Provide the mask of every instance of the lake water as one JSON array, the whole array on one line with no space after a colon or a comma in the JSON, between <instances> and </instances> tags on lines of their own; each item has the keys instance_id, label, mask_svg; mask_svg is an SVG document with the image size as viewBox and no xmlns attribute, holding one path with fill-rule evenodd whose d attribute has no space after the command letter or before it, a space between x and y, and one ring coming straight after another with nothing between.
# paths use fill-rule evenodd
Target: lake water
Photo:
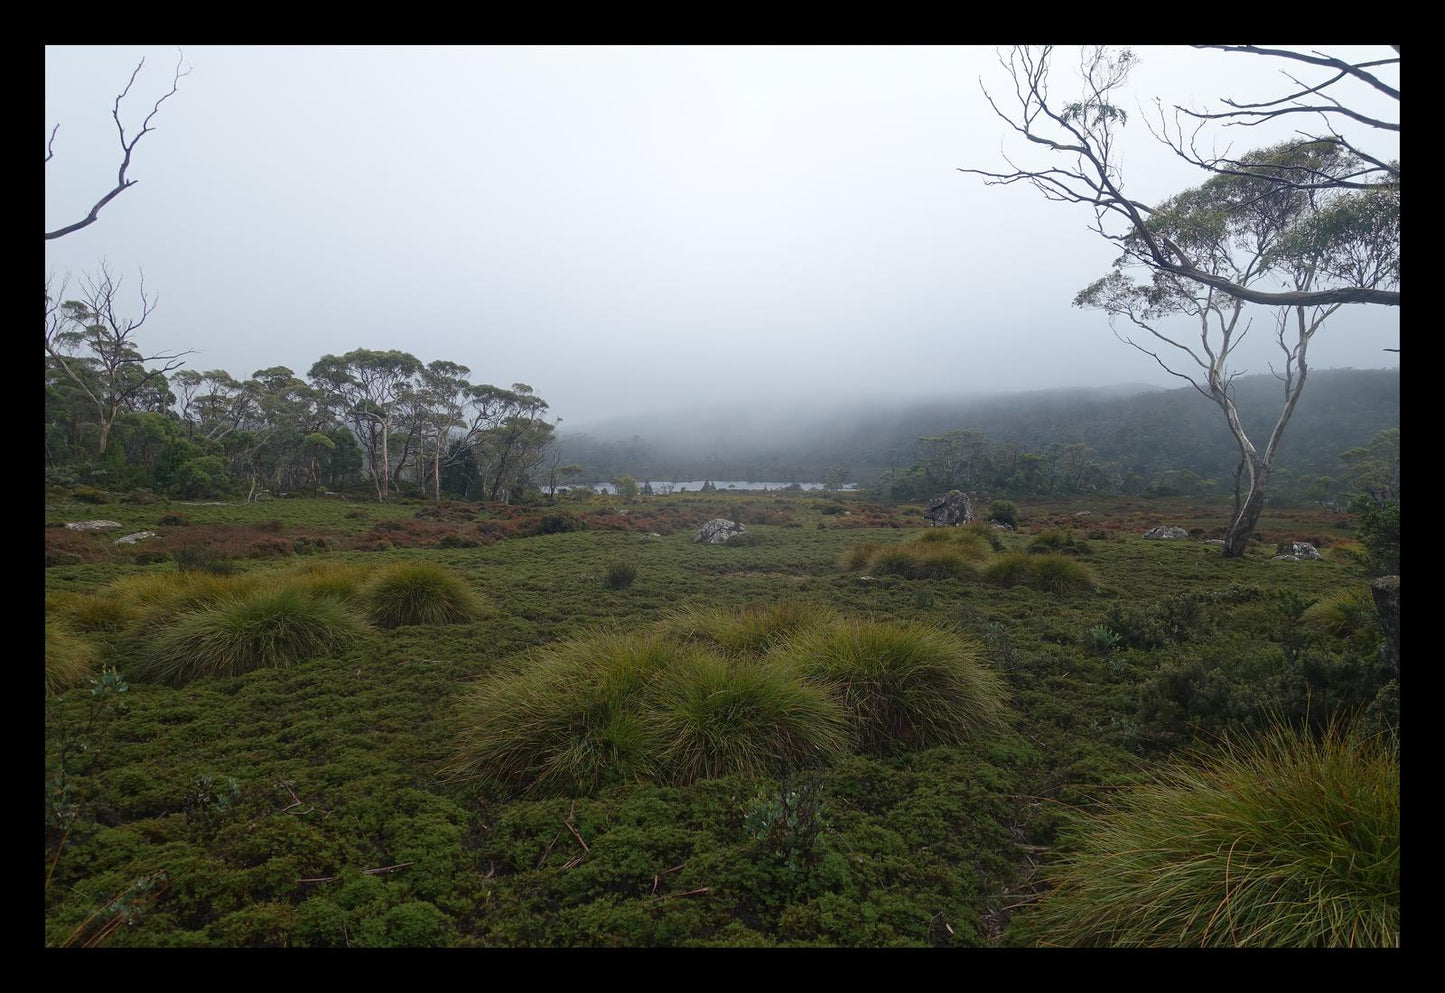
<instances>
[{"instance_id":1,"label":"lake water","mask_svg":"<svg viewBox=\"0 0 1445 993\"><path fill-rule=\"evenodd\" d=\"M793 484L785 482L731 481L713 480L718 492L759 491L782 490ZM669 481L655 481L650 481L655 495L663 495L669 492L699 492L707 480L692 480L673 483ZM589 488L600 493L615 493L615 487L608 483L590 484ZM799 484L804 491L823 491L824 484L815 482ZM856 489L856 484L849 483L842 486L842 490L849 491ZM569 488L558 487L560 493ZM643 481L638 480L639 489L643 485Z\"/></svg>"}]
</instances>

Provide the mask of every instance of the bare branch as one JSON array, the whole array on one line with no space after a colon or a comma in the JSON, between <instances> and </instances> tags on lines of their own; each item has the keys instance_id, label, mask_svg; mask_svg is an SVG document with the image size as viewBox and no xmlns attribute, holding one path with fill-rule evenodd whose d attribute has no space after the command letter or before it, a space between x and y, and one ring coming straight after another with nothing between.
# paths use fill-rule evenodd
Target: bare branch
<instances>
[{"instance_id":1,"label":"bare branch","mask_svg":"<svg viewBox=\"0 0 1445 993\"><path fill-rule=\"evenodd\" d=\"M125 128L120 118L120 105L129 92L145 63L143 58L137 66L125 87L115 99L112 114L117 128L122 155L115 187L99 199L90 209L89 213L80 220L45 234L45 240L54 240L86 227L95 222L100 211L115 198L139 181L127 178L127 173L135 147L144 136L154 130L151 123L163 103L178 91L179 80L191 72L192 66L182 70L183 54L176 64L171 89L156 100L151 111L144 119L140 131L127 141ZM59 125L51 133L50 143L47 147L47 163L53 156L53 141Z\"/></svg>"}]
</instances>

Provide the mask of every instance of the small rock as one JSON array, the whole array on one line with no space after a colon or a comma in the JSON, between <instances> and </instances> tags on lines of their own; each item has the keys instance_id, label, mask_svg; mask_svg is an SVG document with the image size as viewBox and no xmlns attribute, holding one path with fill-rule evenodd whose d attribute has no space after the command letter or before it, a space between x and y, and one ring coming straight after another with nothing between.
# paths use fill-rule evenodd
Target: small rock
<instances>
[{"instance_id":1,"label":"small rock","mask_svg":"<svg viewBox=\"0 0 1445 993\"><path fill-rule=\"evenodd\" d=\"M115 540L115 544L132 544L145 539L157 537L157 533L152 531L142 531L123 536Z\"/></svg>"},{"instance_id":2,"label":"small rock","mask_svg":"<svg viewBox=\"0 0 1445 993\"><path fill-rule=\"evenodd\" d=\"M118 522L103 520L87 520L89 521L71 522L65 524L66 528L77 531L99 531L120 529L122 525Z\"/></svg>"},{"instance_id":3,"label":"small rock","mask_svg":"<svg viewBox=\"0 0 1445 993\"><path fill-rule=\"evenodd\" d=\"M1073 516L1076 518L1086 517L1091 516L1091 511L1083 510L1083 511L1074 512Z\"/></svg>"},{"instance_id":4,"label":"small rock","mask_svg":"<svg viewBox=\"0 0 1445 993\"><path fill-rule=\"evenodd\" d=\"M1189 537L1189 532L1185 529L1173 526L1159 526L1143 533L1143 537L1153 539L1184 539Z\"/></svg>"},{"instance_id":5,"label":"small rock","mask_svg":"<svg viewBox=\"0 0 1445 993\"><path fill-rule=\"evenodd\" d=\"M694 541L712 544L723 544L736 534L746 533L746 527L737 522L719 518L711 520L703 525Z\"/></svg>"},{"instance_id":6,"label":"small rock","mask_svg":"<svg viewBox=\"0 0 1445 993\"><path fill-rule=\"evenodd\" d=\"M993 528L1003 531L1014 532L1015 528L1009 524L995 520L990 520L989 523Z\"/></svg>"},{"instance_id":7,"label":"small rock","mask_svg":"<svg viewBox=\"0 0 1445 993\"><path fill-rule=\"evenodd\" d=\"M1224 546L1227 542L1223 539L1205 539L1204 543L1213 545Z\"/></svg>"},{"instance_id":8,"label":"small rock","mask_svg":"<svg viewBox=\"0 0 1445 993\"><path fill-rule=\"evenodd\" d=\"M1312 544L1305 542L1294 542L1284 546L1286 550L1272 557L1276 560L1295 561L1301 561L1323 558Z\"/></svg>"}]
</instances>

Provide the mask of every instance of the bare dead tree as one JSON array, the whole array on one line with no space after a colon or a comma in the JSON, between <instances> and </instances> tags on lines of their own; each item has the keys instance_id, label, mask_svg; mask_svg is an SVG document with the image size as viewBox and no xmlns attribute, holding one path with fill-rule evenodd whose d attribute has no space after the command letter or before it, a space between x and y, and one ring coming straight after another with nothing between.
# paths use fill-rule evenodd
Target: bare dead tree
<instances>
[{"instance_id":1,"label":"bare dead tree","mask_svg":"<svg viewBox=\"0 0 1445 993\"><path fill-rule=\"evenodd\" d=\"M1031 184L1049 200L1086 205L1094 211L1093 231L1117 245L1139 265L1221 291L1244 301L1270 306L1326 307L1347 302L1399 306L1399 290L1323 277L1323 272L1310 289L1284 289L1239 283L1184 251L1151 221L1155 209L1125 194L1116 144L1128 115L1116 102L1116 92L1125 84L1138 59L1128 50L1115 52L1101 47L1084 50L1080 67L1082 86L1078 100L1060 101L1049 94L1052 47L1033 49L1018 47L1000 60L1012 79L1014 106L1006 113L980 81L980 87L997 117L1032 145L1051 153L1053 165L1025 168L1003 155L1007 171L962 168L958 171L981 176L987 185ZM1247 168L1245 160L1216 156L1213 172L1266 180L1268 186L1341 193L1364 190L1392 200L1398 217L1398 163L1383 179L1366 167L1379 159L1352 151L1353 147L1331 130L1329 137L1301 140L1297 147L1313 149L1328 143L1362 164L1351 172L1326 177L1315 174L1309 161ZM1378 63L1365 63L1346 72L1351 78L1371 77L1367 70ZM1210 160L1195 156L1206 169ZM1398 272L1388 285L1398 287ZM1331 66L1345 72L1345 63Z\"/></svg>"},{"instance_id":2,"label":"bare dead tree","mask_svg":"<svg viewBox=\"0 0 1445 993\"><path fill-rule=\"evenodd\" d=\"M122 280L113 277L103 260L98 276L82 276L80 300L65 300L68 277L52 292L53 279L47 279L45 299L45 352L58 368L94 405L100 428L97 452L104 454L115 421L149 385L184 364L181 358L190 352L144 354L135 346L134 335L155 308L156 298L145 293L143 273L139 285L140 315L137 319L121 316L117 309ZM159 362L164 365L147 369L147 364Z\"/></svg>"},{"instance_id":3,"label":"bare dead tree","mask_svg":"<svg viewBox=\"0 0 1445 993\"><path fill-rule=\"evenodd\" d=\"M144 119L139 131L128 138L120 115L121 103L126 98L145 64L144 58L137 65L125 87L115 99L111 113L117 129L121 153L121 161L118 169L116 185L93 205L86 216L78 221L45 233L45 241L57 239L88 226L97 220L99 212L114 199L137 182L127 176L134 149L144 136L154 130L152 123L163 103L178 91L179 80L190 73L192 67L183 68L183 55L175 67L171 88L156 100L150 112ZM52 130L48 141L45 162L50 162L54 156L54 142L59 129L58 122Z\"/></svg>"}]
</instances>

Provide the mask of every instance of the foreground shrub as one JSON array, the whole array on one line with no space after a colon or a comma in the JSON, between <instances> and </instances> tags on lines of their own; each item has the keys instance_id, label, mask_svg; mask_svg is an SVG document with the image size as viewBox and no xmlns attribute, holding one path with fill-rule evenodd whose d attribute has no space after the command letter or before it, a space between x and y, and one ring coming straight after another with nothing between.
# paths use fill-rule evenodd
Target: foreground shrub
<instances>
[{"instance_id":1,"label":"foreground shrub","mask_svg":"<svg viewBox=\"0 0 1445 993\"><path fill-rule=\"evenodd\" d=\"M93 674L98 660L98 653L92 645L75 634L59 622L47 621L45 628L45 679L47 696L62 693L69 689L82 684Z\"/></svg>"},{"instance_id":2,"label":"foreground shrub","mask_svg":"<svg viewBox=\"0 0 1445 993\"><path fill-rule=\"evenodd\" d=\"M1397 749L1386 739L1353 740L1333 728L1317 739L1290 729L1276 729L1213 754L1194 757L1200 765L1169 771L1119 796L1085 828L1077 848L1054 873L1054 889L1019 930L1040 944L1134 946L1394 947L1399 938L1399 766Z\"/></svg>"},{"instance_id":3,"label":"foreground shrub","mask_svg":"<svg viewBox=\"0 0 1445 993\"><path fill-rule=\"evenodd\" d=\"M603 785L650 778L655 747L642 712L645 691L654 674L688 651L658 636L601 631L572 641L553 644L524 656L515 670L483 678L463 699L459 708L461 724L456 756L445 770L451 777L476 781L485 786L536 792L590 792Z\"/></svg>"},{"instance_id":4,"label":"foreground shrub","mask_svg":"<svg viewBox=\"0 0 1445 993\"><path fill-rule=\"evenodd\" d=\"M621 560L615 560L607 565L604 573L603 584L606 589L619 590L627 588L635 581L638 569L635 563Z\"/></svg>"},{"instance_id":5,"label":"foreground shrub","mask_svg":"<svg viewBox=\"0 0 1445 993\"><path fill-rule=\"evenodd\" d=\"M785 670L750 659L732 659L703 650L692 650L661 671L653 687L653 699L649 714L657 755L653 765L659 779L680 786L700 779L733 774L759 774L810 765L843 755L849 743L848 727L836 704L823 687L803 682Z\"/></svg>"},{"instance_id":6,"label":"foreground shrub","mask_svg":"<svg viewBox=\"0 0 1445 993\"><path fill-rule=\"evenodd\" d=\"M849 718L859 747L877 753L961 743L977 733L993 730L1001 725L1004 690L997 676L981 664L979 647L944 631L921 625L842 620L831 625L806 631L779 648L771 661L831 690Z\"/></svg>"},{"instance_id":7,"label":"foreground shrub","mask_svg":"<svg viewBox=\"0 0 1445 993\"><path fill-rule=\"evenodd\" d=\"M413 562L397 564L382 570L374 577L365 592L370 619L380 627L391 628L410 625L464 623L474 619L479 608L479 599L462 577L453 571L429 563Z\"/></svg>"},{"instance_id":8,"label":"foreground shrub","mask_svg":"<svg viewBox=\"0 0 1445 993\"><path fill-rule=\"evenodd\" d=\"M223 601L216 606L183 616L158 634L134 672L134 678L180 685L200 676L236 676L260 668L281 667L333 652L348 645L363 633L364 627L341 603L329 598L314 598L295 588L256 593Z\"/></svg>"},{"instance_id":9,"label":"foreground shrub","mask_svg":"<svg viewBox=\"0 0 1445 993\"><path fill-rule=\"evenodd\" d=\"M765 653L799 632L837 622L837 614L829 608L806 601L787 600L769 604L753 604L738 610L716 609L691 610L674 615L664 622L663 629L671 637L705 643L729 653L760 654Z\"/></svg>"}]
</instances>

